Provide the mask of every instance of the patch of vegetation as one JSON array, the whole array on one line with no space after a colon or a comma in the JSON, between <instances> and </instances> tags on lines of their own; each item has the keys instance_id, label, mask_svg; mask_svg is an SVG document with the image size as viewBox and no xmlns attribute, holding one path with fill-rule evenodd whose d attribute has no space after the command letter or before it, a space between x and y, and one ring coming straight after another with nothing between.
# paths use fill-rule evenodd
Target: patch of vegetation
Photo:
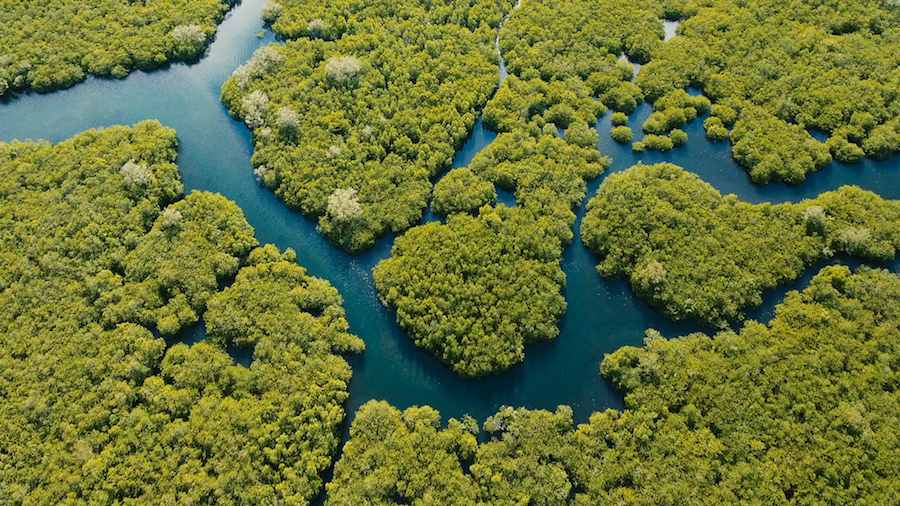
<instances>
[{"instance_id":1,"label":"patch of vegetation","mask_svg":"<svg viewBox=\"0 0 900 506\"><path fill-rule=\"evenodd\" d=\"M633 134L631 128L624 126L616 126L611 131L611 136L617 143L624 144L629 144L632 140Z\"/></svg>"},{"instance_id":2,"label":"patch of vegetation","mask_svg":"<svg viewBox=\"0 0 900 506\"><path fill-rule=\"evenodd\" d=\"M607 178L588 205L588 212L582 223L581 234L586 246L601 258L598 270L603 276L627 276L636 294L675 319L687 318L713 325L723 325L729 320L741 317L743 309L761 304L761 292L798 277L804 268L839 251L881 262L893 258L900 245L900 202L883 200L874 193L849 186L797 204L751 204L740 202L733 194L723 197L713 187L675 165L664 163L650 166L639 165Z\"/></svg>"},{"instance_id":3,"label":"patch of vegetation","mask_svg":"<svg viewBox=\"0 0 900 506\"><path fill-rule=\"evenodd\" d=\"M202 54L225 13L235 3L229 0L163 0L151 2L75 1L50 0L41 2L4 1L0 7L0 45L3 49L0 59L0 96L9 91L31 89L42 92L69 87L84 80L86 74L124 78L134 69L151 70L171 61L192 59Z\"/></svg>"},{"instance_id":4,"label":"patch of vegetation","mask_svg":"<svg viewBox=\"0 0 900 506\"><path fill-rule=\"evenodd\" d=\"M560 291L565 284L565 276L559 266L562 248L561 240L545 221L538 220L529 212L501 205L496 208L485 206L477 217L461 214L450 215L447 224L433 223L414 228L396 240L390 259L380 262L374 271L375 285L386 305L397 311L397 321L420 346L431 352L462 376L480 376L505 369L523 360L525 344L553 338L558 334L557 319L564 313L566 305Z\"/></svg>"}]
</instances>

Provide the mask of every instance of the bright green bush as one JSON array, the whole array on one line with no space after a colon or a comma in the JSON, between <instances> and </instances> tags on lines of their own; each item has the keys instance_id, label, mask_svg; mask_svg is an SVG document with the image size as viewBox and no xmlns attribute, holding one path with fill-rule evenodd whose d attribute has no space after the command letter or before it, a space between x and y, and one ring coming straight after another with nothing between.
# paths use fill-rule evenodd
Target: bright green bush
<instances>
[{"instance_id":1,"label":"bright green bush","mask_svg":"<svg viewBox=\"0 0 900 506\"><path fill-rule=\"evenodd\" d=\"M660 151L665 152L671 150L674 146L672 139L663 135L646 135L643 140L646 149L652 151Z\"/></svg>"},{"instance_id":2,"label":"bright green bush","mask_svg":"<svg viewBox=\"0 0 900 506\"><path fill-rule=\"evenodd\" d=\"M386 305L396 310L398 322L420 346L431 352L462 376L480 376L505 369L524 360L524 345L553 338L559 333L555 321L565 312L566 304L559 291L565 286L565 276L560 267L562 241L548 224L521 207L507 208L501 205L495 209L484 207L478 217L460 214L450 216L446 224L432 223L414 228L396 240L391 257L379 263L373 273L377 290Z\"/></svg>"},{"instance_id":3,"label":"bright green bush","mask_svg":"<svg viewBox=\"0 0 900 506\"><path fill-rule=\"evenodd\" d=\"M611 135L614 140L618 143L622 144L626 144L631 142L633 135L631 128L624 126L619 126L611 129Z\"/></svg>"},{"instance_id":4,"label":"bright green bush","mask_svg":"<svg viewBox=\"0 0 900 506\"><path fill-rule=\"evenodd\" d=\"M724 125L722 121L719 117L714 116L706 119L704 122L704 128L709 139L710 140L715 142L727 140L731 134Z\"/></svg>"},{"instance_id":5,"label":"bright green bush","mask_svg":"<svg viewBox=\"0 0 900 506\"><path fill-rule=\"evenodd\" d=\"M483 179L467 168L461 168L450 172L435 186L432 207L433 212L439 216L444 216L457 213L476 213L482 206L495 204L497 198L493 183Z\"/></svg>"},{"instance_id":6,"label":"bright green bush","mask_svg":"<svg viewBox=\"0 0 900 506\"><path fill-rule=\"evenodd\" d=\"M812 138L807 131L796 125L791 125L759 109L744 112L730 133L730 137L733 144L732 152L735 160L748 171L752 180L759 183L767 183L771 181L781 181L792 184L800 184L808 174L823 167L832 161L829 149L822 143Z\"/></svg>"},{"instance_id":7,"label":"bright green bush","mask_svg":"<svg viewBox=\"0 0 900 506\"><path fill-rule=\"evenodd\" d=\"M675 147L679 147L684 145L687 141L688 137L686 133L682 130L678 129L674 129L669 133L669 137Z\"/></svg>"},{"instance_id":8,"label":"bright green bush","mask_svg":"<svg viewBox=\"0 0 900 506\"><path fill-rule=\"evenodd\" d=\"M826 145L835 159L842 162L851 164L861 162L865 156L864 150L857 145L840 136L832 136L826 141Z\"/></svg>"}]
</instances>

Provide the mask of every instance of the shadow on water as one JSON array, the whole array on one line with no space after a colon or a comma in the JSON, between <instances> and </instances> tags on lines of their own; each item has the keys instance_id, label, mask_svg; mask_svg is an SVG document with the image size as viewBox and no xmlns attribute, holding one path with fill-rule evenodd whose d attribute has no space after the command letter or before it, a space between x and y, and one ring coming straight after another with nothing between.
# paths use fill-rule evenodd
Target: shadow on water
<instances>
[{"instance_id":1,"label":"shadow on water","mask_svg":"<svg viewBox=\"0 0 900 506\"><path fill-rule=\"evenodd\" d=\"M395 323L395 315L380 304L372 280L372 268L390 254L393 237L384 238L365 254L352 256L331 247L315 230L315 223L286 208L272 192L257 185L251 167L252 146L247 128L230 117L219 99L221 86L236 67L248 60L255 49L275 40L270 31L262 41L254 36L263 26L257 14L266 0L246 0L227 16L206 56L195 65L173 64L166 71L135 72L122 81L91 78L73 88L46 95L27 93L0 104L0 140L43 138L55 143L91 128L156 119L177 130L180 142L178 162L187 190L219 192L240 205L260 242L296 250L298 262L312 275L328 279L342 294L351 330L365 340L366 352L348 358L353 370L344 439L356 408L371 399L383 399L400 408L428 404L439 410L445 419L469 414L482 421L503 405L551 409L562 403L572 406L576 422L586 422L591 412L623 406L623 399L598 373L604 355L626 345L640 345L646 328L655 328L668 338L703 329L689 323L674 323L633 296L625 280L600 278L595 269L596 260L584 247L577 232L585 209L577 209L576 237L563 255L562 266L567 278L568 311L560 322L560 335L555 340L527 347L525 361L502 375L475 380L462 380L431 355L419 349ZM728 143L707 143L700 118L684 128L690 137L685 147L669 153L636 153L610 139L610 114L598 121L599 150L614 159L608 174L641 162L672 161L692 171L724 193L734 193L747 202L796 201L852 183L888 198L900 198L900 174L896 157L881 163L868 160L856 167L833 163L797 187L782 185L755 186L731 159ZM464 166L497 136L479 123L452 166ZM766 293L764 306L750 315L765 321L785 291ZM628 123L639 134L641 123L652 110L644 103ZM204 338L202 323L180 335L188 344ZM250 364L251 356L230 350L237 363ZM499 202L515 204L513 195L499 191ZM787 288L802 286L816 270L810 268L801 280ZM587 196L594 195L601 180L590 183ZM431 214L424 221L437 220Z\"/></svg>"}]
</instances>

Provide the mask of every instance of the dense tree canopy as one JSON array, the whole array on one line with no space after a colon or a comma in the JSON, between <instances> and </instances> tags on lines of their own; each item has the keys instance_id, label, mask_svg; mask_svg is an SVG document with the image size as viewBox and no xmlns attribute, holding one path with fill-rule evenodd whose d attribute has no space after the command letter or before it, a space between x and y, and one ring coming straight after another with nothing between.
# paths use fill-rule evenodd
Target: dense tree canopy
<instances>
[{"instance_id":1,"label":"dense tree canopy","mask_svg":"<svg viewBox=\"0 0 900 506\"><path fill-rule=\"evenodd\" d=\"M396 240L391 258L378 264L374 272L376 287L385 303L396 310L398 322L420 346L432 352L463 376L476 376L506 369L524 358L524 345L535 341L550 339L559 334L555 323L565 310L566 304L559 292L565 283L565 276L559 266L562 246L560 237L554 235L547 222L536 219L530 213L501 205L496 208L485 206L476 218L465 214L451 215L447 224L434 223L414 228Z\"/></svg>"},{"instance_id":2,"label":"dense tree canopy","mask_svg":"<svg viewBox=\"0 0 900 506\"><path fill-rule=\"evenodd\" d=\"M328 495L326 505L335 506L390 504L454 505L469 506L481 505L510 506L525 504L555 505L567 503L571 485L560 458L567 451L572 429L572 412L566 407L561 407L555 414L543 411L514 410L506 407L485 422L485 430L494 435L490 442L478 445L476 437L480 429L474 419L466 416L462 421L451 419L446 429L441 429L440 414L429 407L413 407L402 412L384 402L370 401L358 411L351 428L351 436L335 469L334 480L326 485Z\"/></svg>"},{"instance_id":3,"label":"dense tree canopy","mask_svg":"<svg viewBox=\"0 0 900 506\"><path fill-rule=\"evenodd\" d=\"M271 246L250 251L257 243L239 208L219 195L195 192L184 198L175 161L176 133L154 121L81 134L54 147L46 143L0 143L0 330L0 504L249 504L307 504L322 487L318 474L329 465L336 447L351 368L337 353L362 350L362 341L348 333L340 297L327 282L307 276L290 250L283 254ZM205 314L210 339L194 345L168 345L151 330L171 334ZM251 368L236 366L225 350L228 345L255 347ZM236 282L220 293L217 286L237 274Z\"/></svg>"},{"instance_id":4,"label":"dense tree canopy","mask_svg":"<svg viewBox=\"0 0 900 506\"><path fill-rule=\"evenodd\" d=\"M812 262L840 252L880 261L893 258L900 243L900 202L883 200L875 194L855 187L846 187L797 204L751 204L740 202L734 194L723 197L713 187L677 166L665 163L651 166L638 165L606 179L588 205L588 212L582 223L581 234L586 246L602 258L597 270L604 276L628 276L635 293L676 319L689 318L717 326L740 316L743 308L760 304L762 291L796 278Z\"/></svg>"},{"instance_id":5,"label":"dense tree canopy","mask_svg":"<svg viewBox=\"0 0 900 506\"><path fill-rule=\"evenodd\" d=\"M77 1L50 0L42 2L2 0L0 7L0 97L7 91L31 88L41 92L68 87L82 81L86 74L123 77L135 68L150 70L170 61L194 58L202 53L224 15L234 2L230 0L159 0L151 2L117 1L113 0Z\"/></svg>"},{"instance_id":6,"label":"dense tree canopy","mask_svg":"<svg viewBox=\"0 0 900 506\"><path fill-rule=\"evenodd\" d=\"M795 2L715 0L701 5L688 1L677 7L677 17L687 18L678 28L679 37L655 46L650 60L637 77L637 83L650 101L676 90L697 86L722 109L712 111L728 126L734 124L735 159L746 168L755 182L784 181L798 184L810 172L821 167L833 157L846 162L859 161L863 153L881 160L900 150L900 75L897 71L900 51L900 14L894 2L874 0ZM711 123L707 128L712 138L721 139L727 137L722 124ZM826 131L831 137L826 145L813 139L806 130Z\"/></svg>"},{"instance_id":7,"label":"dense tree canopy","mask_svg":"<svg viewBox=\"0 0 900 506\"><path fill-rule=\"evenodd\" d=\"M449 166L456 152L473 128L477 113L497 87L497 55L493 45L501 19L511 6L507 1L479 0L473 3L377 2L285 2L273 24L276 33L300 39L262 49L224 85L221 97L231 112L254 130L254 157L261 183L273 189L288 205L319 219L319 231L334 243L350 251L364 251L386 232L404 230L420 220L432 189L431 179ZM361 212L351 220L338 219L328 208L328 198L338 190L356 190Z\"/></svg>"},{"instance_id":8,"label":"dense tree canopy","mask_svg":"<svg viewBox=\"0 0 900 506\"><path fill-rule=\"evenodd\" d=\"M489 441L477 445L478 427L473 419L452 420L441 430L439 414L429 407L412 407L402 413L383 402L370 402L359 409L333 481L327 485L328 505L423 504L497 505L734 504L890 504L898 494L900 400L898 396L900 280L894 273L863 268L854 275L845 267L826 267L803 293L790 292L768 326L749 321L739 333L727 331L712 337L699 333L667 341L651 330L643 348L626 347L606 357L600 370L626 393L626 410L594 413L589 422L573 429L571 410L562 406L555 412L506 408L483 423Z\"/></svg>"}]
</instances>

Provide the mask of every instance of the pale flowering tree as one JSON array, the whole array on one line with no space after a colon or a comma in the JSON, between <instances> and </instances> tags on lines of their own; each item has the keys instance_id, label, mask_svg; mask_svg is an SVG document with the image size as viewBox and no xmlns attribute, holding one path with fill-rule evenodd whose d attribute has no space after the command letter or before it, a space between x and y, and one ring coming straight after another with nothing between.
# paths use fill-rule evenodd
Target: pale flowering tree
<instances>
[{"instance_id":1,"label":"pale flowering tree","mask_svg":"<svg viewBox=\"0 0 900 506\"><path fill-rule=\"evenodd\" d=\"M260 90L256 90L243 98L241 103L244 113L244 121L252 130L263 125L270 106L268 96Z\"/></svg>"},{"instance_id":2,"label":"pale flowering tree","mask_svg":"<svg viewBox=\"0 0 900 506\"><path fill-rule=\"evenodd\" d=\"M120 172L123 176L125 186L129 188L138 187L144 187L149 186L152 180L151 177L151 173L145 164L138 164L132 159L127 162L121 167Z\"/></svg>"},{"instance_id":3,"label":"pale flowering tree","mask_svg":"<svg viewBox=\"0 0 900 506\"><path fill-rule=\"evenodd\" d=\"M250 80L261 78L268 74L272 73L283 61L284 57L277 46L270 45L259 49L255 51L251 59L245 64L240 66L233 72L232 76L235 80L239 88L245 89Z\"/></svg>"},{"instance_id":4,"label":"pale flowering tree","mask_svg":"<svg viewBox=\"0 0 900 506\"><path fill-rule=\"evenodd\" d=\"M284 106L276 110L275 115L276 124L279 130L284 134L289 137L293 136L298 132L300 124L300 118L298 114L288 107Z\"/></svg>"},{"instance_id":5,"label":"pale flowering tree","mask_svg":"<svg viewBox=\"0 0 900 506\"><path fill-rule=\"evenodd\" d=\"M324 34L327 27L324 21L320 17L312 20L308 23L307 30L308 34L312 37L316 37L321 38Z\"/></svg>"},{"instance_id":6,"label":"pale flowering tree","mask_svg":"<svg viewBox=\"0 0 900 506\"><path fill-rule=\"evenodd\" d=\"M280 4L276 2L270 1L262 7L260 12L260 16L265 22L270 24L275 22L282 12L283 8Z\"/></svg>"},{"instance_id":7,"label":"pale flowering tree","mask_svg":"<svg viewBox=\"0 0 900 506\"><path fill-rule=\"evenodd\" d=\"M362 207L357 197L357 190L351 188L346 189L336 189L328 198L327 211L332 220L336 222L349 222L359 218L362 214Z\"/></svg>"},{"instance_id":8,"label":"pale flowering tree","mask_svg":"<svg viewBox=\"0 0 900 506\"><path fill-rule=\"evenodd\" d=\"M206 41L206 35L200 26L193 24L189 25L181 25L177 26L172 30L171 35L175 42L176 50L181 56L192 56L200 52L203 48Z\"/></svg>"},{"instance_id":9,"label":"pale flowering tree","mask_svg":"<svg viewBox=\"0 0 900 506\"><path fill-rule=\"evenodd\" d=\"M826 214L823 207L815 205L816 206L811 206L805 209L802 214L808 230L815 233L820 233L824 232Z\"/></svg>"},{"instance_id":10,"label":"pale flowering tree","mask_svg":"<svg viewBox=\"0 0 900 506\"><path fill-rule=\"evenodd\" d=\"M339 57L330 57L326 63L325 70L327 76L331 79L340 84L344 84L348 82L357 75L358 75L362 68L362 65L357 58L350 56L341 56Z\"/></svg>"},{"instance_id":11,"label":"pale flowering tree","mask_svg":"<svg viewBox=\"0 0 900 506\"><path fill-rule=\"evenodd\" d=\"M182 213L172 207L168 207L162 213L159 220L160 228L164 230L171 231L175 229L179 226L182 219Z\"/></svg>"}]
</instances>

